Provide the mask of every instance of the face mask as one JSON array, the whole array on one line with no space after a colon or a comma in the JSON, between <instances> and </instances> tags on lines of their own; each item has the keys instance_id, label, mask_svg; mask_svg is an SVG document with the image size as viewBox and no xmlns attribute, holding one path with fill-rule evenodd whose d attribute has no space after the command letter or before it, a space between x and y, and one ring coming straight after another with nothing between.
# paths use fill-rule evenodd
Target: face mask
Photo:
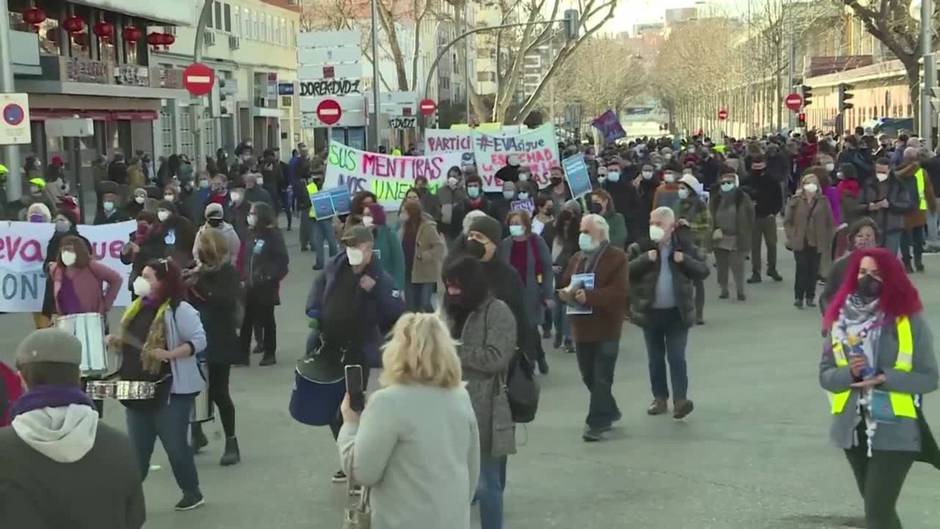
<instances>
[{"instance_id":1,"label":"face mask","mask_svg":"<svg viewBox=\"0 0 940 529\"><path fill-rule=\"evenodd\" d=\"M664 181L667 183L673 183L676 179L675 174L673 173L665 173L664 176Z\"/></svg>"},{"instance_id":2,"label":"face mask","mask_svg":"<svg viewBox=\"0 0 940 529\"><path fill-rule=\"evenodd\" d=\"M161 222L166 222L166 221L170 216L170 212L165 210L160 210L157 215L158 220Z\"/></svg>"},{"instance_id":3,"label":"face mask","mask_svg":"<svg viewBox=\"0 0 940 529\"><path fill-rule=\"evenodd\" d=\"M867 274L860 279L859 278L856 293L864 299L872 300L880 297L882 286L882 282L870 275Z\"/></svg>"},{"instance_id":4,"label":"face mask","mask_svg":"<svg viewBox=\"0 0 940 529\"><path fill-rule=\"evenodd\" d=\"M374 225L374 221L373 217L369 216L365 216L367 217L362 217L362 224L367 227L371 227Z\"/></svg>"},{"instance_id":5,"label":"face mask","mask_svg":"<svg viewBox=\"0 0 940 529\"><path fill-rule=\"evenodd\" d=\"M664 159L668 161L672 159L672 155L670 154L666 154L665 156L664 154Z\"/></svg>"},{"instance_id":6,"label":"face mask","mask_svg":"<svg viewBox=\"0 0 940 529\"><path fill-rule=\"evenodd\" d=\"M724 182L722 183L721 183L720 187L723 192L729 192L734 190L735 188L735 183L733 182Z\"/></svg>"},{"instance_id":7,"label":"face mask","mask_svg":"<svg viewBox=\"0 0 940 529\"><path fill-rule=\"evenodd\" d=\"M808 183L803 186L804 191L807 193L811 194L815 194L818 190L818 185L814 183Z\"/></svg>"},{"instance_id":8,"label":"face mask","mask_svg":"<svg viewBox=\"0 0 940 529\"><path fill-rule=\"evenodd\" d=\"M480 192L480 188L475 186L472 186L467 188L467 192L469 197L472 198L476 198L479 196Z\"/></svg>"},{"instance_id":9,"label":"face mask","mask_svg":"<svg viewBox=\"0 0 940 529\"><path fill-rule=\"evenodd\" d=\"M208 224L212 227L217 228L221 226L223 222L223 219L208 219Z\"/></svg>"},{"instance_id":10,"label":"face mask","mask_svg":"<svg viewBox=\"0 0 940 529\"><path fill-rule=\"evenodd\" d=\"M591 202L589 205L589 211L593 214L597 214L599 215L603 213L603 208L601 204L596 202Z\"/></svg>"},{"instance_id":11,"label":"face mask","mask_svg":"<svg viewBox=\"0 0 940 529\"><path fill-rule=\"evenodd\" d=\"M256 179L256 185L258 185L260 186L264 184L264 179L260 177Z\"/></svg>"},{"instance_id":12,"label":"face mask","mask_svg":"<svg viewBox=\"0 0 940 529\"><path fill-rule=\"evenodd\" d=\"M619 171L612 171L607 173L607 180L611 182L617 182L620 180L620 176L621 176Z\"/></svg>"},{"instance_id":13,"label":"face mask","mask_svg":"<svg viewBox=\"0 0 940 529\"><path fill-rule=\"evenodd\" d=\"M40 191L40 189L36 186L31 186L30 189L31 194L38 194Z\"/></svg>"},{"instance_id":14,"label":"face mask","mask_svg":"<svg viewBox=\"0 0 940 529\"><path fill-rule=\"evenodd\" d=\"M585 252L591 252L595 250L598 246L590 235L585 233L580 233L578 241L580 249Z\"/></svg>"},{"instance_id":15,"label":"face mask","mask_svg":"<svg viewBox=\"0 0 940 529\"><path fill-rule=\"evenodd\" d=\"M519 173L519 181L524 182L529 180L529 174L527 173Z\"/></svg>"},{"instance_id":16,"label":"face mask","mask_svg":"<svg viewBox=\"0 0 940 529\"><path fill-rule=\"evenodd\" d=\"M55 221L55 231L59 233L64 233L68 231L70 227L70 222L62 220Z\"/></svg>"},{"instance_id":17,"label":"face mask","mask_svg":"<svg viewBox=\"0 0 940 529\"><path fill-rule=\"evenodd\" d=\"M62 262L65 266L70 267L74 265L76 261L77 256L75 252L71 251L62 251L60 257Z\"/></svg>"},{"instance_id":18,"label":"face mask","mask_svg":"<svg viewBox=\"0 0 940 529\"><path fill-rule=\"evenodd\" d=\"M879 182L883 182L887 180L890 174L886 173L878 173L877 172L876 177Z\"/></svg>"},{"instance_id":19,"label":"face mask","mask_svg":"<svg viewBox=\"0 0 940 529\"><path fill-rule=\"evenodd\" d=\"M826 163L825 165L824 163L824 168L828 171L833 171L835 166L834 163Z\"/></svg>"},{"instance_id":20,"label":"face mask","mask_svg":"<svg viewBox=\"0 0 940 529\"><path fill-rule=\"evenodd\" d=\"M653 172L651 171L643 171L642 174L642 178L645 180L649 180L652 178L653 174Z\"/></svg>"},{"instance_id":21,"label":"face mask","mask_svg":"<svg viewBox=\"0 0 940 529\"><path fill-rule=\"evenodd\" d=\"M175 196L173 195L164 195L164 200L170 202L174 202L175 200Z\"/></svg>"},{"instance_id":22,"label":"face mask","mask_svg":"<svg viewBox=\"0 0 940 529\"><path fill-rule=\"evenodd\" d=\"M525 230L523 226L519 225L510 225L509 228L510 235L513 237L520 237L525 234Z\"/></svg>"},{"instance_id":23,"label":"face mask","mask_svg":"<svg viewBox=\"0 0 940 529\"><path fill-rule=\"evenodd\" d=\"M233 202L237 204L241 202L242 197L241 193L236 192L232 192L234 193L231 193L231 198Z\"/></svg>"},{"instance_id":24,"label":"face mask","mask_svg":"<svg viewBox=\"0 0 940 529\"><path fill-rule=\"evenodd\" d=\"M451 178L448 178L448 186L452 188L456 187L458 183L458 179L453 177L449 177Z\"/></svg>"},{"instance_id":25,"label":"face mask","mask_svg":"<svg viewBox=\"0 0 940 529\"><path fill-rule=\"evenodd\" d=\"M484 244L474 239L469 239L465 246L465 250L469 256L479 260L483 258L486 252L486 248Z\"/></svg>"},{"instance_id":26,"label":"face mask","mask_svg":"<svg viewBox=\"0 0 940 529\"><path fill-rule=\"evenodd\" d=\"M202 189L207 189L209 186L209 182L206 180L201 180L199 183L199 188Z\"/></svg>"},{"instance_id":27,"label":"face mask","mask_svg":"<svg viewBox=\"0 0 940 529\"><path fill-rule=\"evenodd\" d=\"M521 200L528 200L529 198L529 193L527 192L521 192L520 194L519 192L518 198Z\"/></svg>"},{"instance_id":28,"label":"face mask","mask_svg":"<svg viewBox=\"0 0 940 529\"><path fill-rule=\"evenodd\" d=\"M503 194L504 198L509 199L511 199L515 197L515 192L511 191L504 191Z\"/></svg>"},{"instance_id":29,"label":"face mask","mask_svg":"<svg viewBox=\"0 0 940 529\"><path fill-rule=\"evenodd\" d=\"M364 252L358 248L352 247L346 248L346 253L348 261L351 266L358 266L362 264L364 260Z\"/></svg>"},{"instance_id":30,"label":"face mask","mask_svg":"<svg viewBox=\"0 0 940 529\"><path fill-rule=\"evenodd\" d=\"M46 222L46 221L45 217L41 214L33 214L28 217L29 222L34 223L42 223Z\"/></svg>"},{"instance_id":31,"label":"face mask","mask_svg":"<svg viewBox=\"0 0 940 529\"><path fill-rule=\"evenodd\" d=\"M660 227L652 224L649 228L649 236L652 241L657 243L661 241L665 236L665 230Z\"/></svg>"},{"instance_id":32,"label":"face mask","mask_svg":"<svg viewBox=\"0 0 940 529\"><path fill-rule=\"evenodd\" d=\"M110 201L104 201L102 205L104 212L109 213L113 212L115 208L114 203Z\"/></svg>"},{"instance_id":33,"label":"face mask","mask_svg":"<svg viewBox=\"0 0 940 529\"><path fill-rule=\"evenodd\" d=\"M247 223L249 227L253 227L256 225L257 219L256 215L251 214L247 216Z\"/></svg>"},{"instance_id":34,"label":"face mask","mask_svg":"<svg viewBox=\"0 0 940 529\"><path fill-rule=\"evenodd\" d=\"M603 184L607 179L608 178L604 175L599 175L598 178L599 183Z\"/></svg>"},{"instance_id":35,"label":"face mask","mask_svg":"<svg viewBox=\"0 0 940 529\"><path fill-rule=\"evenodd\" d=\"M149 296L152 292L152 288L150 284L146 279L139 275L134 281L132 285L134 293L139 297L145 297Z\"/></svg>"},{"instance_id":36,"label":"face mask","mask_svg":"<svg viewBox=\"0 0 940 529\"><path fill-rule=\"evenodd\" d=\"M689 190L685 188L680 188L678 191L678 195L680 199L684 199L683 200L688 198L690 194Z\"/></svg>"},{"instance_id":37,"label":"face mask","mask_svg":"<svg viewBox=\"0 0 940 529\"><path fill-rule=\"evenodd\" d=\"M562 178L560 177L552 177L550 180L552 185L558 185L562 183Z\"/></svg>"},{"instance_id":38,"label":"face mask","mask_svg":"<svg viewBox=\"0 0 940 529\"><path fill-rule=\"evenodd\" d=\"M135 196L134 200L135 200L136 203L141 205L145 203L146 198L142 196Z\"/></svg>"},{"instance_id":39,"label":"face mask","mask_svg":"<svg viewBox=\"0 0 940 529\"><path fill-rule=\"evenodd\" d=\"M661 169L663 164L661 163L655 163L654 166L656 170L657 170Z\"/></svg>"}]
</instances>

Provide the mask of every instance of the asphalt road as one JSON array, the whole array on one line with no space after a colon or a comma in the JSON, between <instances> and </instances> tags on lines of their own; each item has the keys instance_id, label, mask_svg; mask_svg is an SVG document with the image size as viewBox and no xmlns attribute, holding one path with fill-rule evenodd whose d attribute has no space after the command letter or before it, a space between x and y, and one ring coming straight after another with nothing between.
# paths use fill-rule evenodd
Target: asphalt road
<instances>
[{"instance_id":1,"label":"asphalt road","mask_svg":"<svg viewBox=\"0 0 940 529\"><path fill-rule=\"evenodd\" d=\"M586 445L580 435L588 401L573 356L550 350L551 373L543 379L541 410L535 422L518 430L519 452L509 460L505 507L506 527L516 529L580 528L759 529L837 528L863 511L849 467L840 451L828 445L828 401L816 381L821 344L818 311L792 307L792 257L781 248L779 267L786 279L783 283L765 283L748 288L748 302L720 301L713 276L707 283L706 325L692 330L689 343L690 395L697 409L684 423L644 414L650 399L645 352L640 331L628 323L622 341L614 391L625 417L613 440ZM283 304L277 310L280 349L278 366L244 368L233 371L232 388L243 460L239 466L220 468L221 426L216 422L206 428L212 443L196 460L207 506L189 514L172 512L179 495L161 447L156 450L153 463L161 466L145 482L150 529L340 528L345 489L329 482L338 465L338 456L328 429L302 426L289 417L287 406L292 384L292 363L301 353L307 329L302 305L313 278L311 254L298 252L296 231L286 234L291 248L291 273L282 288ZM940 473L924 464L916 464L907 482L898 508L906 528L940 528ZM933 310L940 298L940 259L927 258L928 273L915 276L931 322L940 329L940 316ZM9 361L16 343L32 325L28 315L0 316L0 352ZM929 422L940 429L940 395L927 396ZM124 410L112 401L106 408L106 422L124 428Z\"/></svg>"}]
</instances>

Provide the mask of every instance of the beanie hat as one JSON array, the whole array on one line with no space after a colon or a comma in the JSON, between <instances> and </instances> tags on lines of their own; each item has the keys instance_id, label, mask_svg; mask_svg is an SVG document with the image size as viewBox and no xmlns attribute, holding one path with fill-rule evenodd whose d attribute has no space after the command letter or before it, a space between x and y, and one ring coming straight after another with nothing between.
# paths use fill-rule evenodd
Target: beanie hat
<instances>
[{"instance_id":1,"label":"beanie hat","mask_svg":"<svg viewBox=\"0 0 940 529\"><path fill-rule=\"evenodd\" d=\"M493 244L499 244L502 238L502 227L497 220L487 215L484 215L474 219L470 225L468 231L469 232L475 231L480 233L490 240Z\"/></svg>"}]
</instances>

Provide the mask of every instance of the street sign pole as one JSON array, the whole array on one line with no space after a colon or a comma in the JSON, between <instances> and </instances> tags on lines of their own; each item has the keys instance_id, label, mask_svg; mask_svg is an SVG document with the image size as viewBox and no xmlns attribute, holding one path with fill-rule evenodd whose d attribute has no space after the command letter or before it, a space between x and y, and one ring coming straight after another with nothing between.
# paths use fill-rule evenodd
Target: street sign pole
<instances>
[{"instance_id":1,"label":"street sign pole","mask_svg":"<svg viewBox=\"0 0 940 529\"><path fill-rule=\"evenodd\" d=\"M372 18L371 31L372 63L372 69L373 77L372 81L373 97L373 112L374 118L372 124L372 130L373 144L371 150L377 153L379 144L379 116L380 112L379 99L379 72L377 34L378 17L377 0L371 0L371 14Z\"/></svg>"},{"instance_id":2,"label":"street sign pole","mask_svg":"<svg viewBox=\"0 0 940 529\"><path fill-rule=\"evenodd\" d=\"M0 93L15 93L14 78L12 69L9 19L8 5L7 0L0 0ZM5 199L0 206L0 212L9 202L19 199L22 195L22 166L20 162L19 151L17 145L0 145L0 162L8 167L5 198L0 195L0 199Z\"/></svg>"},{"instance_id":3,"label":"street sign pole","mask_svg":"<svg viewBox=\"0 0 940 529\"><path fill-rule=\"evenodd\" d=\"M190 108L191 110L191 132L193 136L194 161L192 160L197 172L205 170L206 166L204 147L204 142L202 138L202 128L203 124L202 119L204 113L203 96L192 96L193 103ZM194 44L194 63L201 63L204 49L204 33L211 14L211 7L214 3L209 0L203 0L203 4L197 25Z\"/></svg>"}]
</instances>

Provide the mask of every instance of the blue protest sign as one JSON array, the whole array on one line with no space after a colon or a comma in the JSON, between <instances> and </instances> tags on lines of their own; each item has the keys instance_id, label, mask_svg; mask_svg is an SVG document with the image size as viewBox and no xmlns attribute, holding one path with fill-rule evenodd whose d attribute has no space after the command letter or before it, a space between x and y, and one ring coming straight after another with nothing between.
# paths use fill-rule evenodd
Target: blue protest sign
<instances>
[{"instance_id":1,"label":"blue protest sign","mask_svg":"<svg viewBox=\"0 0 940 529\"><path fill-rule=\"evenodd\" d=\"M337 215L345 215L350 213L351 209L351 199L348 187L344 186L330 190L329 192L331 196L334 210Z\"/></svg>"},{"instance_id":2,"label":"blue protest sign","mask_svg":"<svg viewBox=\"0 0 940 529\"><path fill-rule=\"evenodd\" d=\"M592 186L583 154L578 154L565 158L562 162L572 197L576 199L591 192Z\"/></svg>"},{"instance_id":3,"label":"blue protest sign","mask_svg":"<svg viewBox=\"0 0 940 529\"><path fill-rule=\"evenodd\" d=\"M330 218L336 215L331 194L329 191L321 191L311 196L312 207L314 208L316 219L321 220Z\"/></svg>"}]
</instances>

